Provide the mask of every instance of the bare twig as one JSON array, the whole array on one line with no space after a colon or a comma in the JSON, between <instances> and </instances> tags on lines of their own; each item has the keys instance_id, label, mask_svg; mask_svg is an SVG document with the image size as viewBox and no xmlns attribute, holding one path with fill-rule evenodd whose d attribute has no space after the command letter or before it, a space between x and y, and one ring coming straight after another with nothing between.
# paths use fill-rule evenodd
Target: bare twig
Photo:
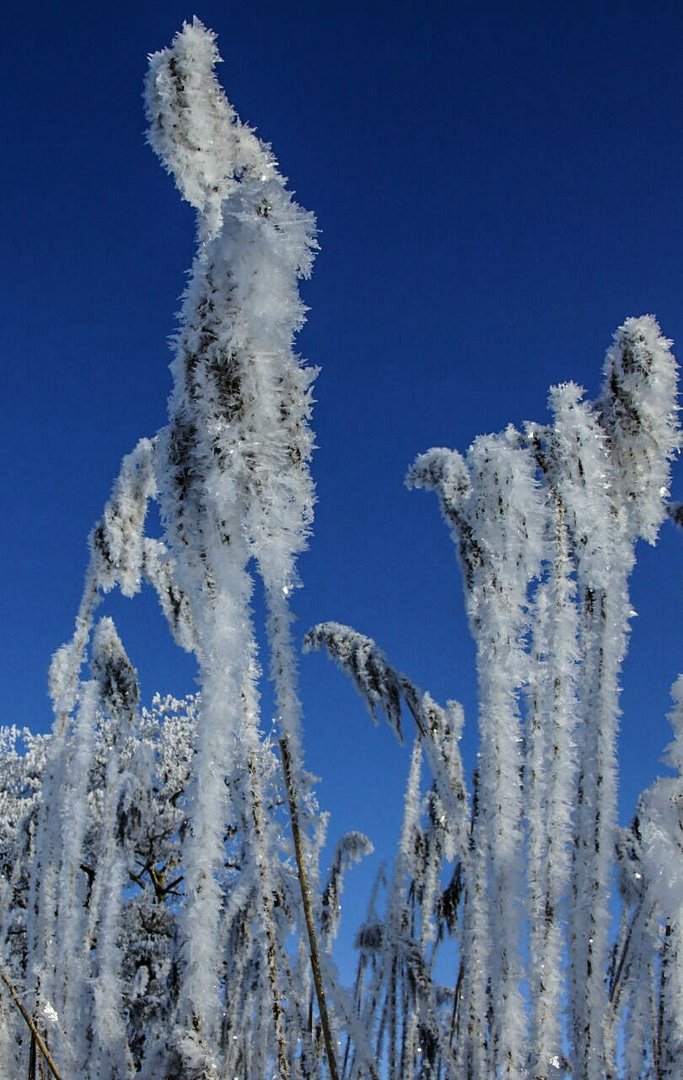
<instances>
[{"instance_id":1,"label":"bare twig","mask_svg":"<svg viewBox=\"0 0 683 1080\"><path fill-rule=\"evenodd\" d=\"M279 743L282 757L284 777L289 806L292 832L301 894L307 930L312 971L331 1080L339 1080L338 1072L324 990L308 877L306 871L299 820L297 795L292 774L291 759L287 738L282 738Z\"/></svg>"},{"instance_id":2,"label":"bare twig","mask_svg":"<svg viewBox=\"0 0 683 1080\"><path fill-rule=\"evenodd\" d=\"M12 983L3 971L0 976L8 989L14 1002L32 1034L34 1040L52 1074L55 1080L63 1080L51 1056L47 1046L40 1034L33 1020L25 1007Z\"/></svg>"}]
</instances>

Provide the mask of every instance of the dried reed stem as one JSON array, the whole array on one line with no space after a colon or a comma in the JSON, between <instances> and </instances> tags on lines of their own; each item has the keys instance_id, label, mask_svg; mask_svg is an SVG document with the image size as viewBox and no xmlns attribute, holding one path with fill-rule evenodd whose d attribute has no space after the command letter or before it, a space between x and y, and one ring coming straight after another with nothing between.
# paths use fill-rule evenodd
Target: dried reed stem
<instances>
[{"instance_id":1,"label":"dried reed stem","mask_svg":"<svg viewBox=\"0 0 683 1080\"><path fill-rule=\"evenodd\" d=\"M288 743L286 737L279 742L282 757L284 778L288 801L297 868L308 937L310 960L331 1080L339 1080L324 990L309 884L305 866L302 840L299 822L297 795L292 774L291 759Z\"/></svg>"},{"instance_id":2,"label":"dried reed stem","mask_svg":"<svg viewBox=\"0 0 683 1080\"><path fill-rule=\"evenodd\" d=\"M8 988L14 1002L31 1032L34 1040L52 1074L55 1080L62 1080L46 1044L42 1038L33 1020L25 1007L12 983L4 972L0 973L2 980Z\"/></svg>"}]
</instances>

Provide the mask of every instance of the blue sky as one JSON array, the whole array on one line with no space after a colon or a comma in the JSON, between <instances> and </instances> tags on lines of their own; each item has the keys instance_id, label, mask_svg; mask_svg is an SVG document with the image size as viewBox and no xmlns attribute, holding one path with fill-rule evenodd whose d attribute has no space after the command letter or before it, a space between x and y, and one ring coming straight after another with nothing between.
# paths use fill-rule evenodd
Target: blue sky
<instances>
[{"instance_id":1,"label":"blue sky","mask_svg":"<svg viewBox=\"0 0 683 1080\"><path fill-rule=\"evenodd\" d=\"M273 147L301 203L319 217L321 253L303 296L312 310L298 346L318 366L315 473L319 499L312 547L300 563L305 587L295 599L300 633L324 618L347 622L378 640L395 664L441 700L457 696L467 707L465 749L471 764L476 744L475 678L454 552L433 497L404 490L402 477L417 453L437 444L465 449L477 434L546 415L547 386L571 378L597 393L603 355L618 324L628 315L653 312L668 336L683 342L683 236L680 169L683 156L680 68L683 10L679 3L270 3L129 3L89 5L67 1L3 13L3 169L0 177L1 357L4 398L5 475L2 491L3 720L48 729L46 672L51 652L70 635L87 556L85 538L102 509L122 455L163 424L170 385L168 338L193 250L193 216L144 142L141 90L147 54L167 44L183 20L196 14L219 34L222 80L237 110ZM332 812L331 835L361 827L387 852L398 827L408 757L386 730L374 730L352 690L327 660L316 655L301 662L309 767L320 776L320 803ZM642 548L632 594L638 614L624 675L621 815L626 821L639 790L654 778L668 735L669 686L683 666L683 535L667 525L656 550ZM193 665L169 644L152 596L110 604L148 697L157 689L179 694L193 688ZM373 869L356 872L360 891ZM680 465L673 493L683 498Z\"/></svg>"}]
</instances>

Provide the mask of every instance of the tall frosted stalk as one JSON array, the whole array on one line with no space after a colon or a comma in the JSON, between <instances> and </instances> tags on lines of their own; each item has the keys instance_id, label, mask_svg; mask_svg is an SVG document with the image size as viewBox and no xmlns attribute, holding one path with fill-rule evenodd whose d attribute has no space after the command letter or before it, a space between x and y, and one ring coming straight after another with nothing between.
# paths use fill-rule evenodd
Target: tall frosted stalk
<instances>
[{"instance_id":1,"label":"tall frosted stalk","mask_svg":"<svg viewBox=\"0 0 683 1080\"><path fill-rule=\"evenodd\" d=\"M150 143L174 176L183 196L197 208L199 248L183 305L173 364L174 390L169 404L170 422L157 439L157 471L161 504L179 588L189 599L196 636L204 704L197 751L197 778L187 856L188 887L194 900L185 907L184 929L186 957L184 997L187 1019L209 1045L217 1038L220 1003L220 955L214 944L220 920L221 892L218 880L228 819L224 780L242 760L250 768L241 733L258 722L242 705L253 693L255 646L250 610L253 583L247 564L254 557L265 586L272 671L282 734L292 758L291 781L297 802L300 771L299 711L287 597L296 583L295 556L305 544L314 498L308 468L312 439L308 424L312 375L292 352L292 337L304 319L296 281L309 273L315 243L313 218L292 202L270 152L238 118L224 98L212 70L218 59L213 36L196 20L177 35L172 47L152 57L146 92ZM267 947L276 1029L280 1026L275 977L274 942ZM255 862L268 860L265 823L255 830L255 843L264 845ZM287 1068L281 1031L277 1036L280 1073L285 1076ZM260 816L257 792L253 811Z\"/></svg>"}]
</instances>

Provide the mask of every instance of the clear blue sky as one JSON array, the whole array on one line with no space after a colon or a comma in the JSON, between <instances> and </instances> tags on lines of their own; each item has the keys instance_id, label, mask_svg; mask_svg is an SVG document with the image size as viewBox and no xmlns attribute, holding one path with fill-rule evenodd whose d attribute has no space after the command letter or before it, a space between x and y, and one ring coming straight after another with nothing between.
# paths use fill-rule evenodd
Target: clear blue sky
<instances>
[{"instance_id":1,"label":"clear blue sky","mask_svg":"<svg viewBox=\"0 0 683 1080\"><path fill-rule=\"evenodd\" d=\"M683 113L680 91L681 3L385 3L265 2L88 4L65 1L3 12L3 167L0 176L1 355L5 447L2 492L2 720L45 730L51 723L45 685L50 654L70 635L87 556L84 539L102 509L122 455L164 423L169 382L167 341L193 249L193 217L144 143L141 89L147 54L167 44L183 20L196 14L219 34L222 80L241 116L272 144L301 204L317 213L322 250L304 294L311 311L299 349L322 370L317 385L315 473L319 496L315 537L300 566L305 586L295 599L301 633L321 619L343 620L377 639L398 666L439 698L459 697L467 707L466 750L471 764L475 745L473 650L465 627L458 567L434 497L405 491L402 476L417 453L437 444L464 449L478 433L545 416L548 385L572 378L597 393L603 354L617 325L628 315L653 312L667 335L683 343ZM384 847L398 827L407 753L394 746L388 729L374 731L351 689L327 660L314 655L301 663L309 767L321 776L320 800L332 812L331 835L361 827ZM622 818L628 818L638 791L653 780L667 740L668 687L683 666L683 535L667 525L657 550L642 549L632 595L639 614L624 675ZM152 597L110 604L149 698L156 689L180 694L193 687L192 664L168 643Z\"/></svg>"}]
</instances>

